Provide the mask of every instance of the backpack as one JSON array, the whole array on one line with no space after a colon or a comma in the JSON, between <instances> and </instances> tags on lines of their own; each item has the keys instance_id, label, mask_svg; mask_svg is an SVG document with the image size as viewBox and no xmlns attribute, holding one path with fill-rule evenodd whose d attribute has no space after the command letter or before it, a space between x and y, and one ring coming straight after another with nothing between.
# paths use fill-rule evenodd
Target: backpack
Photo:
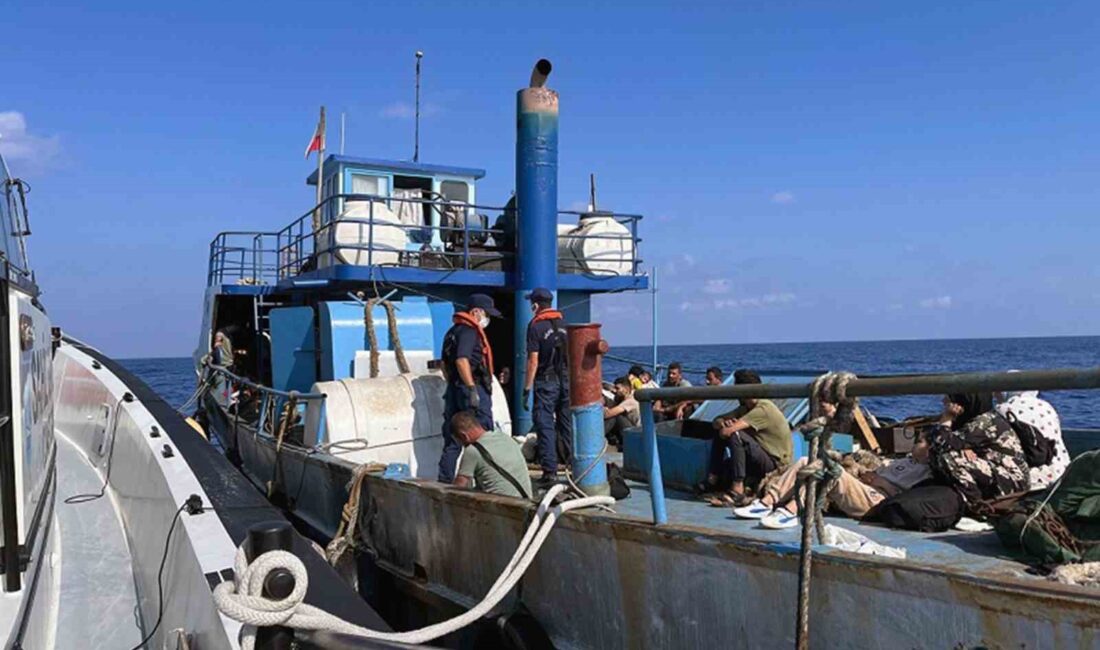
<instances>
[{"instance_id":1,"label":"backpack","mask_svg":"<svg viewBox=\"0 0 1100 650\"><path fill-rule=\"evenodd\" d=\"M630 494L630 489L624 478L622 470L616 463L608 463L607 464L607 476L611 496L618 501L628 498Z\"/></svg>"},{"instance_id":2,"label":"backpack","mask_svg":"<svg viewBox=\"0 0 1100 650\"><path fill-rule=\"evenodd\" d=\"M1026 461L1029 467L1038 467L1048 465L1053 461L1055 454L1055 445L1054 441L1042 435L1038 429L1030 424L1019 420L1012 411L1007 411L1005 415L1008 422L1020 440Z\"/></svg>"}]
</instances>

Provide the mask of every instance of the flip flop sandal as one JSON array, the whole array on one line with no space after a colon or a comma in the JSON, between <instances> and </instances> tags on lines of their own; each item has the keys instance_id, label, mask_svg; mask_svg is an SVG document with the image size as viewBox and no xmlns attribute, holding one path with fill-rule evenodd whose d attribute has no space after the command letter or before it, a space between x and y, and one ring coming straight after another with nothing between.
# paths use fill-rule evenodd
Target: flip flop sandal
<instances>
[{"instance_id":1,"label":"flip flop sandal","mask_svg":"<svg viewBox=\"0 0 1100 650\"><path fill-rule=\"evenodd\" d=\"M706 499L707 503L712 507L721 508L735 507L736 505L734 496L728 493L722 493L717 495L713 495Z\"/></svg>"}]
</instances>

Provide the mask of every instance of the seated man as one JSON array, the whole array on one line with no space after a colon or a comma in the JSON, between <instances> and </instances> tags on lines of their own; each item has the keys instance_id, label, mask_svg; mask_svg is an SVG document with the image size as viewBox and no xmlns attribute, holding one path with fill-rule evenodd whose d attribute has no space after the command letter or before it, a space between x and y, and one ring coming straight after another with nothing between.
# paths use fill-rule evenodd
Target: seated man
<instances>
[{"instance_id":1,"label":"seated man","mask_svg":"<svg viewBox=\"0 0 1100 650\"><path fill-rule=\"evenodd\" d=\"M750 503L745 495L746 480L757 482L770 472L791 462L793 453L791 430L785 416L771 400L745 398L740 400L740 406L732 412L717 417L712 423L717 433L712 443L709 472L706 481L696 486L699 492L712 492L717 490L726 463L725 456L729 453L728 475L729 479L729 492L715 498L722 503L739 507ZM734 377L737 385L762 383L756 371L742 369L735 372Z\"/></svg>"},{"instance_id":2,"label":"seated man","mask_svg":"<svg viewBox=\"0 0 1100 650\"><path fill-rule=\"evenodd\" d=\"M667 403L658 399L654 404L655 420L660 421L683 418L683 410L691 401L685 400ZM671 362L668 367L668 376L661 388L673 388L692 387L691 382L684 378L682 372L682 365L678 362Z\"/></svg>"},{"instance_id":3,"label":"seated man","mask_svg":"<svg viewBox=\"0 0 1100 650\"><path fill-rule=\"evenodd\" d=\"M927 481L933 477L929 464L929 443L926 437L921 437L915 443L909 456L881 466L876 470L859 472L858 476L845 470L826 496L829 501L847 516L857 519L863 518L870 509L886 499ZM775 529L789 528L799 525L798 510L798 500L793 492L797 482L799 471L808 464L808 459L803 457L790 466L786 471L768 485L761 497L746 506L733 509L736 516L747 519L760 519L763 527ZM825 404L827 411L831 408L835 413L835 407Z\"/></svg>"},{"instance_id":4,"label":"seated man","mask_svg":"<svg viewBox=\"0 0 1100 650\"><path fill-rule=\"evenodd\" d=\"M680 420L690 418L698 406L702 404L704 400L688 400L680 403L674 418ZM712 366L706 370L705 381L705 385L710 386L716 386L721 385L724 379L724 375L721 369L716 366Z\"/></svg>"},{"instance_id":5,"label":"seated man","mask_svg":"<svg viewBox=\"0 0 1100 650\"><path fill-rule=\"evenodd\" d=\"M624 376L617 378L614 382L614 389L616 396L616 405L604 408L604 421L605 435L609 443L621 448L623 432L629 428L640 426L640 405L634 398L634 390L630 377Z\"/></svg>"},{"instance_id":6,"label":"seated man","mask_svg":"<svg viewBox=\"0 0 1100 650\"><path fill-rule=\"evenodd\" d=\"M510 437L498 430L486 431L479 423L475 412L467 410L456 413L451 420L453 435L464 447L454 484L462 488L473 488L476 481L476 489L492 494L530 499L533 494L529 473L520 446Z\"/></svg>"}]
</instances>

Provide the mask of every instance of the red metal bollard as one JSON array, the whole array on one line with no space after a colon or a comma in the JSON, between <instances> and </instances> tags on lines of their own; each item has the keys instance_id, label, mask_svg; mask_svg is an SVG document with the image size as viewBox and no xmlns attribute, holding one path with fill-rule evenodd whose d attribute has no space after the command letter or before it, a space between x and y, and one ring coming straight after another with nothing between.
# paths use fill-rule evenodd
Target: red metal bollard
<instances>
[{"instance_id":1,"label":"red metal bollard","mask_svg":"<svg viewBox=\"0 0 1100 650\"><path fill-rule=\"evenodd\" d=\"M600 338L600 324L567 325L570 375L570 403L572 412L574 441L573 447L572 472L580 489L589 496L610 494L604 457L608 448L604 433L601 356L609 351L609 344Z\"/></svg>"},{"instance_id":2,"label":"red metal bollard","mask_svg":"<svg viewBox=\"0 0 1100 650\"><path fill-rule=\"evenodd\" d=\"M601 324L595 323L567 325L570 381L570 405L574 407L583 406L598 402L602 403L602 355L609 351L609 344L600 337Z\"/></svg>"}]
</instances>

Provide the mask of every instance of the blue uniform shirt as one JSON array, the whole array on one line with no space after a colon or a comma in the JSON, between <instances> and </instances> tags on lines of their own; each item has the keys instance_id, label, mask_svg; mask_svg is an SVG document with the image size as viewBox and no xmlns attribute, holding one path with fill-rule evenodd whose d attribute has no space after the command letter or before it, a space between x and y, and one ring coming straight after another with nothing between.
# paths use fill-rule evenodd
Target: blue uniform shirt
<instances>
[{"instance_id":1,"label":"blue uniform shirt","mask_svg":"<svg viewBox=\"0 0 1100 650\"><path fill-rule=\"evenodd\" d=\"M461 385L462 381L453 367L456 360L462 358L468 359L476 382L481 374L485 373L484 362L484 357L479 336L475 329L464 325L453 325L447 336L453 336L455 341L453 358L443 360L448 366L449 378L451 382L457 385Z\"/></svg>"},{"instance_id":2,"label":"blue uniform shirt","mask_svg":"<svg viewBox=\"0 0 1100 650\"><path fill-rule=\"evenodd\" d=\"M565 332L564 323L558 323L558 330L556 334L551 320L545 320L537 322L532 322L528 325L526 349L528 354L538 352L538 364L536 372L536 378L543 378L551 368L554 358L559 337L564 343ZM565 359L560 359L559 366L564 370ZM565 355L564 344L560 354Z\"/></svg>"}]
</instances>

